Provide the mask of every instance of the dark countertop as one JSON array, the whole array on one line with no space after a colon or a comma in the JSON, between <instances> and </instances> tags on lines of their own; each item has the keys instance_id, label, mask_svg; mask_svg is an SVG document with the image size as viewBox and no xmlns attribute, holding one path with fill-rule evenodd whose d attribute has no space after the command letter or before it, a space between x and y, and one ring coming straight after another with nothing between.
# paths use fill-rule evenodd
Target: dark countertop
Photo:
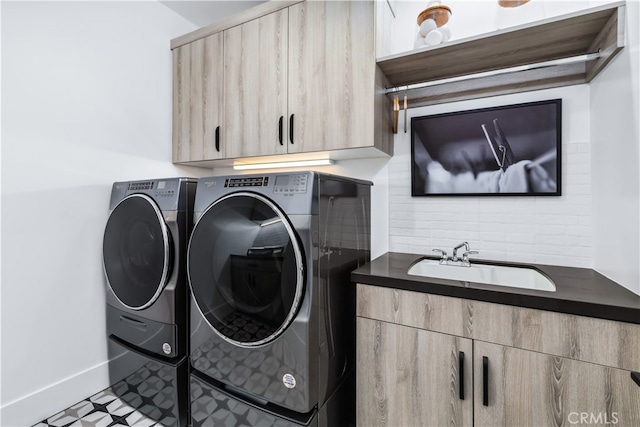
<instances>
[{"instance_id":1,"label":"dark countertop","mask_svg":"<svg viewBox=\"0 0 640 427\"><path fill-rule=\"evenodd\" d=\"M435 257L426 257L415 254L389 252L352 272L351 276L352 282L468 299L510 305L640 324L640 296L591 269L543 265L492 261L491 265L524 266L535 268L553 280L556 286L556 292L550 292L480 284L472 284L467 288L461 281L428 278L406 274L412 263L424 258L439 259ZM472 264L488 264L489 262L482 260L472 260Z\"/></svg>"}]
</instances>

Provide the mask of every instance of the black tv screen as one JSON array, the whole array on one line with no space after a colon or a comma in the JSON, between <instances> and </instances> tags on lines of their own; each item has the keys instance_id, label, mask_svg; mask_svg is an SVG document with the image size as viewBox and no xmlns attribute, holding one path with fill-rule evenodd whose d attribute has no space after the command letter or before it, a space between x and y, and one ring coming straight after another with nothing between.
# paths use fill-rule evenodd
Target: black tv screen
<instances>
[{"instance_id":1,"label":"black tv screen","mask_svg":"<svg viewBox=\"0 0 640 427\"><path fill-rule=\"evenodd\" d=\"M412 196L475 195L516 195L561 196L561 99L550 100L416 117L411 119L411 162Z\"/></svg>"}]
</instances>

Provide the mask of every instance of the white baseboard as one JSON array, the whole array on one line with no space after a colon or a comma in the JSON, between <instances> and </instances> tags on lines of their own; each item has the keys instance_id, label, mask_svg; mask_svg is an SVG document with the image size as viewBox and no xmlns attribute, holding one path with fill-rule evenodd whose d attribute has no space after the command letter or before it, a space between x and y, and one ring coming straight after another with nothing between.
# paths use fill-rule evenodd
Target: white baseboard
<instances>
[{"instance_id":1,"label":"white baseboard","mask_svg":"<svg viewBox=\"0 0 640 427\"><path fill-rule=\"evenodd\" d=\"M104 362L77 374L62 380L22 397L7 403L0 407L0 426L7 427L14 427L31 426L101 391L109 386L109 362Z\"/></svg>"}]
</instances>

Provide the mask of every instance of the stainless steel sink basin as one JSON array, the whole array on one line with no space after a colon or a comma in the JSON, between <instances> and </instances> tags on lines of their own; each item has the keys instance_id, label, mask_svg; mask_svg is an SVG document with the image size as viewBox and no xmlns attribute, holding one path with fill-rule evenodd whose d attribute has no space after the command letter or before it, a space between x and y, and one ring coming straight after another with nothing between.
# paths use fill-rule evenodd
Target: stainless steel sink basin
<instances>
[{"instance_id":1,"label":"stainless steel sink basin","mask_svg":"<svg viewBox=\"0 0 640 427\"><path fill-rule=\"evenodd\" d=\"M550 279L533 268L505 266L482 264L472 264L469 266L447 265L441 264L437 260L425 259L416 263L409 268L408 274L430 278L443 279L508 287L528 289L555 292L556 286Z\"/></svg>"}]
</instances>

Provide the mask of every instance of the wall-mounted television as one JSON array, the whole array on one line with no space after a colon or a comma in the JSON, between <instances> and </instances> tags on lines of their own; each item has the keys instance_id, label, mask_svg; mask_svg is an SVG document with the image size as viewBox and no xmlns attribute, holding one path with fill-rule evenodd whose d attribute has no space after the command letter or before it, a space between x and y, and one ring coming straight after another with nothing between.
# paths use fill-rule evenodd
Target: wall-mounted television
<instances>
[{"instance_id":1,"label":"wall-mounted television","mask_svg":"<svg viewBox=\"0 0 640 427\"><path fill-rule=\"evenodd\" d=\"M440 114L411 118L411 162L412 196L487 196L510 195L561 196L561 99L549 100Z\"/></svg>"}]
</instances>

